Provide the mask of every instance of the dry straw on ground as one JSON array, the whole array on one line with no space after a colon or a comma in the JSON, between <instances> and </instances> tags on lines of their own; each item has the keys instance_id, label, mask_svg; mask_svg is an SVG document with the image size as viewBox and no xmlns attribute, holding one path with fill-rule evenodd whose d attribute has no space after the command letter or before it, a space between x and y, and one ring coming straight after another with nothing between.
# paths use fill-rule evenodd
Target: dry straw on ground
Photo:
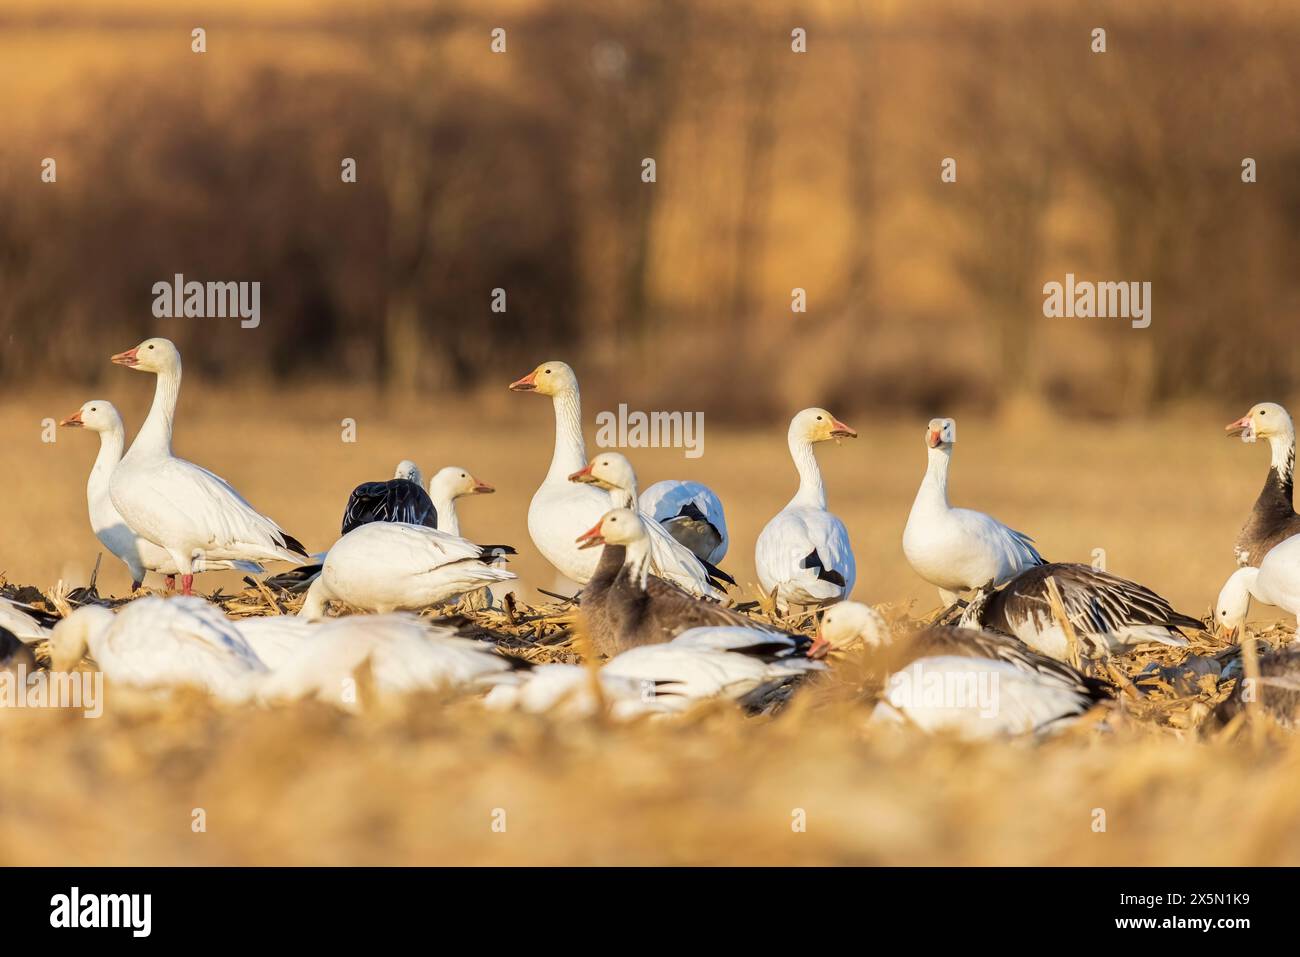
<instances>
[{"instance_id":1,"label":"dry straw on ground","mask_svg":"<svg viewBox=\"0 0 1300 957\"><path fill-rule=\"evenodd\" d=\"M428 694L351 716L317 703L269 708L226 708L192 692L157 698L110 687L105 717L87 721L72 713L23 711L6 714L0 752L9 771L0 780L0 863L394 864L1294 864L1300 861L1300 744L1265 718L1255 728L1206 720L1229 689L1185 666L1225 652L1205 636L1185 651L1166 649L1123 662L1141 698L1122 693L1112 707L1047 740L976 744L866 727L867 702L879 681L867 652L851 653L773 716L748 719L731 707L709 704L680 719L626 724L487 712L473 698ZM491 635L512 653L536 660L574 660L572 608L513 603L503 608L452 608L465 631ZM232 617L292 611L297 601L253 588L216 598ZM207 830L191 830L200 807ZM895 620L907 610L885 608Z\"/></svg>"}]
</instances>

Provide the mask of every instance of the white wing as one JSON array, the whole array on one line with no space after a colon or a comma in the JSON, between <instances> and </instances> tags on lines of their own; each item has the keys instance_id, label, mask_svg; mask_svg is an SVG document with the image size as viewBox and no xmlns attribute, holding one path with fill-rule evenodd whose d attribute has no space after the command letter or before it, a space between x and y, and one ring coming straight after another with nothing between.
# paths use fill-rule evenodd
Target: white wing
<instances>
[{"instance_id":1,"label":"white wing","mask_svg":"<svg viewBox=\"0 0 1300 957\"><path fill-rule=\"evenodd\" d=\"M725 557L729 544L729 539L722 502L714 491L701 483L690 481L665 480L655 483L642 493L639 499L640 509L652 516L656 522L666 524L686 513L697 511L716 531L721 541L710 554L701 556L716 566Z\"/></svg>"},{"instance_id":2,"label":"white wing","mask_svg":"<svg viewBox=\"0 0 1300 957\"><path fill-rule=\"evenodd\" d=\"M814 604L846 598L851 592L856 578L856 564L846 527L838 517L825 510L800 506L788 506L771 520L760 535L756 547L756 564L761 586L768 593L777 588L779 597L801 604ZM827 579L828 575L842 577L843 584Z\"/></svg>"},{"instance_id":3,"label":"white wing","mask_svg":"<svg viewBox=\"0 0 1300 957\"><path fill-rule=\"evenodd\" d=\"M0 626L8 630L17 638L27 644L50 636L50 630L41 625L37 619L24 610L22 606L8 599L0 598Z\"/></svg>"}]
</instances>

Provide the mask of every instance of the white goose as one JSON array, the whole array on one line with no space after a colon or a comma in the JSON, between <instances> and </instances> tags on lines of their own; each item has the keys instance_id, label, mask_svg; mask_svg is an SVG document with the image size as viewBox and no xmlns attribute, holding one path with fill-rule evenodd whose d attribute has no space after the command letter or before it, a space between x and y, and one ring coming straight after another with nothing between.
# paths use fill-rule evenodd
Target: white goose
<instances>
[{"instance_id":1,"label":"white goose","mask_svg":"<svg viewBox=\"0 0 1300 957\"><path fill-rule=\"evenodd\" d=\"M570 481L594 485L609 492L608 508L636 509L641 516L650 544L650 572L677 585L692 595L720 599L726 596L717 579L735 582L713 566L706 567L690 550L675 539L666 528L638 507L637 481L634 469L626 457L619 452L602 452L581 469L569 476Z\"/></svg>"},{"instance_id":2,"label":"white goose","mask_svg":"<svg viewBox=\"0 0 1300 957\"><path fill-rule=\"evenodd\" d=\"M196 559L238 561L285 561L297 564L308 555L300 543L283 531L273 520L259 513L224 480L209 471L172 455L171 444L174 418L181 380L181 357L175 346L168 339L150 338L134 348L111 357L113 362L138 370L156 373L157 383L153 405L137 437L112 474L110 492L112 503L132 532L166 549L181 575L183 594L190 595Z\"/></svg>"},{"instance_id":3,"label":"white goose","mask_svg":"<svg viewBox=\"0 0 1300 957\"><path fill-rule=\"evenodd\" d=\"M455 501L459 498L472 495L491 494L495 492L494 486L477 479L465 469L454 466L449 466L442 469L430 479L428 490L436 510L438 530L451 535L460 536L460 530Z\"/></svg>"},{"instance_id":4,"label":"white goose","mask_svg":"<svg viewBox=\"0 0 1300 957\"><path fill-rule=\"evenodd\" d=\"M903 550L913 569L925 580L938 587L945 603L952 605L960 592L989 584L998 585L1027 569L1045 563L1029 537L1004 525L987 514L949 506L947 491L948 471L956 429L953 418L931 419L927 428L928 467L913 504L903 536Z\"/></svg>"},{"instance_id":5,"label":"white goose","mask_svg":"<svg viewBox=\"0 0 1300 957\"><path fill-rule=\"evenodd\" d=\"M663 480L652 485L641 494L639 499L640 509L665 527L675 539L691 550L697 557L714 565L720 564L727 553L729 540L722 502L714 491L701 483L692 481Z\"/></svg>"},{"instance_id":6,"label":"white goose","mask_svg":"<svg viewBox=\"0 0 1300 957\"><path fill-rule=\"evenodd\" d=\"M974 629L937 626L926 627L894 646L887 624L876 610L856 602L843 602L827 610L820 623L819 640L838 652L858 642L888 654L890 673L881 699L872 715L872 721L907 721L927 732L954 732L963 737L975 739L1042 732L1063 726L1108 697L1105 687L1063 663L1035 653L1018 640Z\"/></svg>"},{"instance_id":7,"label":"white goose","mask_svg":"<svg viewBox=\"0 0 1300 957\"><path fill-rule=\"evenodd\" d=\"M219 698L243 702L254 694L267 668L233 624L219 609L200 599L147 597L130 602L117 614L99 605L86 605L56 625L51 640L51 668L65 672L89 652L102 672L112 681L144 688L162 688L180 685L200 686Z\"/></svg>"},{"instance_id":8,"label":"white goose","mask_svg":"<svg viewBox=\"0 0 1300 957\"><path fill-rule=\"evenodd\" d=\"M110 495L110 479L122 457L125 444L125 430L121 416L113 405L105 400L91 400L59 423L61 427L84 428L100 436L100 448L87 481L87 500L91 528L101 544L126 565L132 578L132 591L142 586L146 572L162 573L170 590L179 568L165 549L135 534L127 525L113 504ZM200 572L233 568L252 573L262 573L263 567L255 562L199 559L194 561L194 572Z\"/></svg>"},{"instance_id":9,"label":"white goose","mask_svg":"<svg viewBox=\"0 0 1300 957\"><path fill-rule=\"evenodd\" d=\"M1257 567L1245 566L1239 568L1227 579L1215 603L1215 630L1234 638L1247 618L1251 599L1280 608L1291 615L1300 615L1300 535L1294 535L1270 549Z\"/></svg>"},{"instance_id":10,"label":"white goose","mask_svg":"<svg viewBox=\"0 0 1300 957\"><path fill-rule=\"evenodd\" d=\"M789 605L822 606L844 599L851 593L856 577L855 560L846 527L838 517L828 511L825 489L812 445L832 439L855 438L858 434L824 409L808 408L795 415L788 429L788 446L801 482L795 496L764 528L756 543L756 563L759 582L766 593L775 595L778 607L784 611Z\"/></svg>"},{"instance_id":11,"label":"white goose","mask_svg":"<svg viewBox=\"0 0 1300 957\"><path fill-rule=\"evenodd\" d=\"M743 653L759 639L764 648L770 647L769 634L741 628L700 628L686 632L671 642L633 648L614 657L596 672L600 687L614 717L624 719L643 715L681 713L702 701L715 698L738 700L768 684L781 682L826 668L823 663L796 656L780 657ZM566 714L588 716L597 710L590 671L582 665L547 665L535 669L519 683L494 688L485 701L494 708L515 708L534 713L556 710Z\"/></svg>"},{"instance_id":12,"label":"white goose","mask_svg":"<svg viewBox=\"0 0 1300 957\"><path fill-rule=\"evenodd\" d=\"M422 526L392 522L372 522L357 527L339 539L326 554L321 573L308 590L300 614L308 619L324 617L331 598L366 612L386 613L398 610L419 610L484 586L517 578L512 571L488 564L489 550L459 537Z\"/></svg>"},{"instance_id":13,"label":"white goose","mask_svg":"<svg viewBox=\"0 0 1300 957\"><path fill-rule=\"evenodd\" d=\"M421 690L484 689L501 682L518 680L515 672L528 667L526 663L497 652L492 644L456 636L450 629L437 627L414 615L401 613L336 619L318 624L290 618L304 626L303 639L294 651L280 660L260 684L259 695L264 701L314 698L352 709L356 704L353 678L362 663L369 663L371 688L380 696L398 695ZM245 619L239 626L253 643L258 639L248 634L248 626L272 619Z\"/></svg>"},{"instance_id":14,"label":"white goose","mask_svg":"<svg viewBox=\"0 0 1300 957\"><path fill-rule=\"evenodd\" d=\"M528 533L539 551L563 575L580 585L585 585L595 570L599 553L579 549L574 540L576 535L595 524L608 509L609 499L604 492L586 485L569 482L568 477L587 463L582 428L580 395L576 376L567 364L554 360L540 364L533 372L510 384L511 391L534 392L552 397L556 426L554 451L547 475L530 502L528 514Z\"/></svg>"}]
</instances>

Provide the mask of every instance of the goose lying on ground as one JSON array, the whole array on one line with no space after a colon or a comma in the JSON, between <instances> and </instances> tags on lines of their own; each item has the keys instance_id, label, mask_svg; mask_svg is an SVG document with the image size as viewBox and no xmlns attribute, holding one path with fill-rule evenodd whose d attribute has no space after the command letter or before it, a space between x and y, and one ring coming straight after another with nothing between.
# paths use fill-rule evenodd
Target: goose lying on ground
<instances>
[{"instance_id":1,"label":"goose lying on ground","mask_svg":"<svg viewBox=\"0 0 1300 957\"><path fill-rule=\"evenodd\" d=\"M605 493L590 486L569 482L568 477L587 463L582 430L580 395L576 376L567 364L554 360L542 364L526 376L510 384L511 391L533 392L552 397L556 425L554 450L550 466L545 478L530 502L528 513L528 533L539 551L560 573L580 585L587 583L596 568L596 554L579 550L574 543L574 534L592 526L609 507L609 498Z\"/></svg>"},{"instance_id":2,"label":"goose lying on ground","mask_svg":"<svg viewBox=\"0 0 1300 957\"><path fill-rule=\"evenodd\" d=\"M704 700L718 698L740 701L751 698L768 686L777 686L824 668L825 664L795 655L745 653L752 646L753 629L706 628L689 631L670 642L633 648L616 656L599 669L596 677L614 718L628 718L648 714L679 713ZM592 690L592 675L586 667L575 665L547 665L536 669L520 684L495 688L486 698L488 705L499 708L513 707L534 713L558 710L571 715L587 716L596 712L598 704Z\"/></svg>"},{"instance_id":3,"label":"goose lying on ground","mask_svg":"<svg viewBox=\"0 0 1300 957\"><path fill-rule=\"evenodd\" d=\"M925 580L938 587L946 604L955 602L960 592L981 587L989 583L998 585L1027 569L1044 563L1029 537L1004 525L987 514L949 505L947 487L949 465L955 438L955 421L951 419L932 419L927 428L928 467L913 504L903 535L903 551L912 568Z\"/></svg>"},{"instance_id":4,"label":"goose lying on ground","mask_svg":"<svg viewBox=\"0 0 1300 957\"><path fill-rule=\"evenodd\" d=\"M856 602L843 602L824 612L818 637L839 651L859 641L887 655L889 677L872 720L905 720L928 732L954 732L969 739L1041 732L1067 723L1111 695L1103 684L1054 659L1039 655L1016 639L968 628L929 626L894 643L883 619L874 609Z\"/></svg>"},{"instance_id":5,"label":"goose lying on ground","mask_svg":"<svg viewBox=\"0 0 1300 957\"><path fill-rule=\"evenodd\" d=\"M517 672L530 668L526 661L501 654L489 643L458 637L452 630L435 626L416 616L400 613L335 619L318 623L306 623L305 638L294 652L279 662L259 685L259 697L266 701L314 698L352 709L357 703L357 670L367 663L369 687L379 696L398 695L420 690L485 689L504 681L514 681ZM248 627L255 619L239 622L246 635Z\"/></svg>"},{"instance_id":6,"label":"goose lying on ground","mask_svg":"<svg viewBox=\"0 0 1300 957\"><path fill-rule=\"evenodd\" d=\"M459 498L472 495L491 494L495 492L494 487L477 479L465 469L454 466L447 466L434 475L429 484L429 492L436 514L436 529L451 535L461 535L455 501Z\"/></svg>"},{"instance_id":7,"label":"goose lying on ground","mask_svg":"<svg viewBox=\"0 0 1300 957\"><path fill-rule=\"evenodd\" d=\"M502 546L485 547L427 527L403 523L373 522L360 526L340 538L327 552L321 572L308 590L300 614L309 619L324 617L331 598L363 611L385 613L400 610L420 610L489 584L516 579L514 572L489 564L486 559L507 549Z\"/></svg>"},{"instance_id":8,"label":"goose lying on ground","mask_svg":"<svg viewBox=\"0 0 1300 957\"><path fill-rule=\"evenodd\" d=\"M1247 690L1252 691L1251 696L1261 710L1269 714L1283 727L1294 729L1300 728L1300 647L1290 645L1259 657L1259 675L1257 681L1249 684L1245 679L1244 666L1241 657L1233 658L1221 675L1221 679L1236 678L1237 682L1232 694L1216 710L1216 718L1225 722L1232 719L1247 706Z\"/></svg>"},{"instance_id":9,"label":"goose lying on ground","mask_svg":"<svg viewBox=\"0 0 1300 957\"><path fill-rule=\"evenodd\" d=\"M1179 629L1202 630L1201 621L1175 611L1167 600L1140 584L1080 564L1050 563L1025 570L999 589L983 588L975 595L961 617L962 624L1018 638L1035 651L1061 661L1069 661L1068 639L1052 612L1047 582L1049 577L1056 581L1066 616L1076 634L1081 657L1098 658L1126 651L1139 644L1153 642L1173 646L1186 646L1188 642Z\"/></svg>"},{"instance_id":10,"label":"goose lying on ground","mask_svg":"<svg viewBox=\"0 0 1300 957\"><path fill-rule=\"evenodd\" d=\"M668 642L689 629L707 626L732 626L749 629L760 628L755 620L713 602L696 598L650 574L650 544L642 518L632 509L612 509L597 524L576 539L583 549L604 545L597 575L584 591L581 607L595 652L611 657L627 649L643 645Z\"/></svg>"},{"instance_id":11,"label":"goose lying on ground","mask_svg":"<svg viewBox=\"0 0 1300 957\"><path fill-rule=\"evenodd\" d=\"M755 556L758 578L764 592L774 596L778 608L784 611L791 605L822 606L844 599L851 593L856 577L855 560L846 527L838 517L828 511L825 490L813 448L814 443L858 436L856 432L823 409L810 407L795 415L788 429L788 446L800 479L799 489L787 505L764 528L757 539Z\"/></svg>"},{"instance_id":12,"label":"goose lying on ground","mask_svg":"<svg viewBox=\"0 0 1300 957\"><path fill-rule=\"evenodd\" d=\"M165 549L139 536L129 528L113 504L110 493L111 477L122 457L125 444L125 429L121 416L112 404L104 400L91 400L59 423L61 427L84 428L99 435L100 447L87 483L87 500L91 528L101 544L126 565L132 578L132 591L142 587L146 571L165 575L168 589L172 589L179 567ZM235 569L253 573L263 572L262 566L254 562L195 558L194 572Z\"/></svg>"},{"instance_id":13,"label":"goose lying on ground","mask_svg":"<svg viewBox=\"0 0 1300 957\"><path fill-rule=\"evenodd\" d=\"M303 546L269 518L257 512L233 487L212 472L172 455L171 438L182 373L180 354L169 340L152 337L131 350L112 356L112 361L136 370L156 373L157 381L154 400L145 423L112 475L109 486L112 503L133 533L166 549L181 575L183 594L190 595L196 558L212 561L284 561L298 564L307 554Z\"/></svg>"},{"instance_id":14,"label":"goose lying on ground","mask_svg":"<svg viewBox=\"0 0 1300 957\"><path fill-rule=\"evenodd\" d=\"M51 631L33 614L35 610L0 596L0 628L4 628L24 643L33 643L50 637Z\"/></svg>"},{"instance_id":15,"label":"goose lying on ground","mask_svg":"<svg viewBox=\"0 0 1300 957\"><path fill-rule=\"evenodd\" d=\"M248 700L257 690L257 683L268 670L231 621L217 608L200 599L147 597L132 601L116 614L101 605L84 605L55 626L51 642L51 669L66 672L89 651L101 671L113 682L145 688L162 688L181 685L200 686L219 698L234 701Z\"/></svg>"},{"instance_id":16,"label":"goose lying on ground","mask_svg":"<svg viewBox=\"0 0 1300 957\"><path fill-rule=\"evenodd\" d=\"M639 497L640 512L648 515L665 527L676 540L685 546L702 561L717 565L721 563L727 553L729 541L722 502L715 492L703 484L692 481L664 480L651 485Z\"/></svg>"},{"instance_id":17,"label":"goose lying on ground","mask_svg":"<svg viewBox=\"0 0 1300 957\"><path fill-rule=\"evenodd\" d=\"M692 595L720 599L724 597L723 582L735 584L733 578L710 564L704 563L648 514L640 511L650 544L650 572L680 587ZM609 492L609 505L614 508L639 509L635 471L626 457L616 452L603 452L581 469L569 476L570 481L594 485Z\"/></svg>"},{"instance_id":18,"label":"goose lying on ground","mask_svg":"<svg viewBox=\"0 0 1300 957\"><path fill-rule=\"evenodd\" d=\"M1228 435L1239 435L1243 442L1252 443L1259 438L1267 438L1271 451L1270 468L1263 487L1234 545L1234 552L1239 565L1258 566L1270 549L1292 536L1300 533L1300 516L1294 511L1293 498L1295 451L1295 433L1291 418L1283 407L1274 403L1262 403L1253 407L1247 415L1226 427Z\"/></svg>"},{"instance_id":19,"label":"goose lying on ground","mask_svg":"<svg viewBox=\"0 0 1300 957\"><path fill-rule=\"evenodd\" d=\"M1227 580L1219 593L1215 606L1215 628L1221 634L1235 638L1244 624L1248 614L1251 599L1280 608L1291 615L1300 615L1300 534L1289 538L1269 550L1257 567L1245 566L1237 569Z\"/></svg>"},{"instance_id":20,"label":"goose lying on ground","mask_svg":"<svg viewBox=\"0 0 1300 957\"><path fill-rule=\"evenodd\" d=\"M349 496L341 526L341 534L346 534L356 528L371 522L398 522L437 528L437 514L433 502L422 486L422 476L417 466L409 460L404 460L398 464L393 480L368 482L357 486Z\"/></svg>"}]
</instances>

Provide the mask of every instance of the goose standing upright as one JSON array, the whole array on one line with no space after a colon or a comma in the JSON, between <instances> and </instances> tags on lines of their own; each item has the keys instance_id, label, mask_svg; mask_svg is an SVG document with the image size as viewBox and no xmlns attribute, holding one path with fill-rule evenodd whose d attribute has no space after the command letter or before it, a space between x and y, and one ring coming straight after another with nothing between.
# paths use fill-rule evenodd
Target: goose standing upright
<instances>
[{"instance_id":1,"label":"goose standing upright","mask_svg":"<svg viewBox=\"0 0 1300 957\"><path fill-rule=\"evenodd\" d=\"M701 483L692 481L663 480L652 485L641 494L639 502L641 512L649 515L667 529L674 539L687 547L700 559L716 566L722 562L730 545L722 502L714 491Z\"/></svg>"},{"instance_id":2,"label":"goose standing upright","mask_svg":"<svg viewBox=\"0 0 1300 957\"><path fill-rule=\"evenodd\" d=\"M960 592L989 584L998 585L1027 569L1045 563L1029 537L1008 527L985 513L950 506L947 491L948 471L956 433L955 421L950 418L936 418L929 422L926 433L928 467L913 504L903 535L903 551L913 569L925 580L938 587L946 604L954 604Z\"/></svg>"},{"instance_id":3,"label":"goose standing upright","mask_svg":"<svg viewBox=\"0 0 1300 957\"><path fill-rule=\"evenodd\" d=\"M801 482L793 498L764 528L757 539L755 559L759 581L765 593L774 594L778 608L784 611L791 605L820 607L845 599L852 591L856 577L855 559L845 524L827 509L827 499L820 471L813 449L813 444L839 438L856 438L858 433L821 408L807 408L793 417L788 430L788 446Z\"/></svg>"},{"instance_id":4,"label":"goose standing upright","mask_svg":"<svg viewBox=\"0 0 1300 957\"><path fill-rule=\"evenodd\" d=\"M1272 548L1293 535L1300 534L1300 516L1294 511L1293 498L1295 451L1295 432L1291 418L1283 407L1275 403L1266 402L1255 405L1245 416L1225 427L1229 436L1239 435L1244 443L1253 443L1258 438L1268 439L1271 451L1270 468L1263 487L1233 546L1238 565L1258 566Z\"/></svg>"},{"instance_id":5,"label":"goose standing upright","mask_svg":"<svg viewBox=\"0 0 1300 957\"><path fill-rule=\"evenodd\" d=\"M582 429L580 392L575 374L565 362L553 360L541 364L530 373L510 384L511 391L535 393L552 397L556 426L553 456L545 478L530 502L527 521L530 537L543 556L563 575L580 585L585 585L594 573L597 560L595 553L578 550L573 536L596 523L609 507L609 498L605 493L593 487L568 481L569 476L583 467L587 461Z\"/></svg>"},{"instance_id":6,"label":"goose standing upright","mask_svg":"<svg viewBox=\"0 0 1300 957\"><path fill-rule=\"evenodd\" d=\"M132 531L112 503L110 488L112 474L121 460L125 446L125 428L118 410L107 400L91 400L58 424L62 427L83 428L100 435L100 448L87 481L87 500L91 528L101 544L126 565L132 578L132 592L141 589L146 572L164 574L169 590L173 587L178 567L166 550ZM200 558L194 562L194 571L199 572L233 568L252 573L263 572L262 565L246 561L212 560Z\"/></svg>"},{"instance_id":7,"label":"goose standing upright","mask_svg":"<svg viewBox=\"0 0 1300 957\"><path fill-rule=\"evenodd\" d=\"M603 452L569 477L570 481L595 485L610 492L610 507L637 510L642 517L650 543L651 564L650 572L677 585L692 595L720 599L726 596L720 587L723 581L735 584L734 579L714 566L703 562L671 535L667 529L639 509L635 471L626 457L616 452Z\"/></svg>"},{"instance_id":8,"label":"goose standing upright","mask_svg":"<svg viewBox=\"0 0 1300 957\"><path fill-rule=\"evenodd\" d=\"M895 645L883 619L874 608L855 602L843 602L827 610L819 625L819 641L838 651L860 642L887 654L889 678L872 720L897 721L900 716L927 732L949 731L973 739L1042 732L1062 726L1111 696L1102 682L1086 677L1066 664L1038 654L1016 639L968 628L933 626L920 629Z\"/></svg>"},{"instance_id":9,"label":"goose standing upright","mask_svg":"<svg viewBox=\"0 0 1300 957\"><path fill-rule=\"evenodd\" d=\"M437 529L448 534L457 536L461 535L455 503L456 499L470 495L491 494L495 492L494 486L477 479L465 469L454 466L449 466L442 469L430 479L428 490L436 515Z\"/></svg>"},{"instance_id":10,"label":"goose standing upright","mask_svg":"<svg viewBox=\"0 0 1300 957\"><path fill-rule=\"evenodd\" d=\"M154 373L157 378L154 400L143 427L111 476L110 493L112 503L132 531L166 550L182 576L182 594L191 594L196 557L205 560L299 562L308 555L302 545L267 517L257 512L231 485L213 473L172 454L171 441L182 372L180 353L168 339L151 337L134 348L113 356L111 361L135 370Z\"/></svg>"}]
</instances>

